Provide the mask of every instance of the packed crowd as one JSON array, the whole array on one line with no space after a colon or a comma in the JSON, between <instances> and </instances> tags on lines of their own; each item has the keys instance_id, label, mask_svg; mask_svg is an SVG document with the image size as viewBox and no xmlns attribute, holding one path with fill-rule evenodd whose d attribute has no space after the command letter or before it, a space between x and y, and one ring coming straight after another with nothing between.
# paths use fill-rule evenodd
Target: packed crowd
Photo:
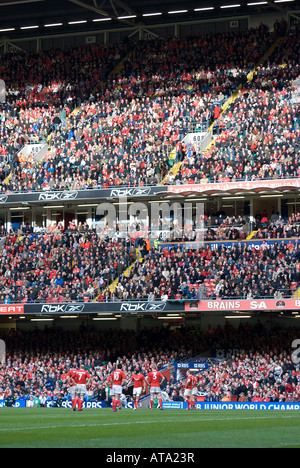
<instances>
[{"instance_id":1,"label":"packed crowd","mask_svg":"<svg viewBox=\"0 0 300 468\"><path fill-rule=\"evenodd\" d=\"M266 227L259 228L253 238L264 242L256 249L244 242L246 217L228 217L221 214L213 217L214 222L211 228L211 216L205 216L205 244L193 243L194 237L182 235L177 239L176 230L169 233L168 242L159 237L154 239L143 237L144 231L134 225L126 237L117 230L92 229L85 223L76 225L74 219L65 230L60 223L45 229L35 226L23 225L19 231L2 232L2 243L0 253L0 303L6 304L23 303L114 302L133 300L145 301L194 300L209 298L273 298L290 297L300 281L299 268L300 251L298 222L299 214L293 215L283 223L281 217L275 214L267 223ZM257 217L259 223L264 224L265 217ZM207 288L207 282L213 283L213 287ZM209 243L219 241L217 246ZM233 242L225 245L222 241ZM116 286L111 287L116 280Z\"/></svg>"},{"instance_id":2,"label":"packed crowd","mask_svg":"<svg viewBox=\"0 0 300 468\"><path fill-rule=\"evenodd\" d=\"M206 330L196 327L183 327L175 330L163 328L146 329L136 334L132 330L104 331L91 329L81 325L78 332L64 330L59 328L27 331L15 330L0 335L0 339L5 339L7 350L6 362L0 364L0 400L6 400L8 405L13 405L19 398L27 401L29 406L37 397L42 405L53 400L58 407L65 401L71 401L66 376L69 369L78 367L83 363L92 377L86 400L109 402L106 390L106 380L120 362L129 384L133 371L138 367L145 376L155 365L161 370L166 369L170 371L164 391L164 398L175 401L183 401L184 375L179 380L173 366L175 363L184 362L201 354L207 356L208 360L225 351L229 355L209 363L209 368L197 374L199 380L198 395L206 401L223 401L228 398L243 401L289 401L299 402L300 394L299 382L300 372L299 367L292 358L291 343L299 337L299 331L293 328L266 329L261 325L241 325L237 329L227 323L224 328L208 326ZM123 390L131 400L130 385ZM239 351L232 354L232 348Z\"/></svg>"},{"instance_id":3,"label":"packed crowd","mask_svg":"<svg viewBox=\"0 0 300 468\"><path fill-rule=\"evenodd\" d=\"M104 240L94 231L83 226L82 230L74 227L63 232L58 228L51 232L36 232L21 234L9 234L6 238L0 258L0 275L1 279L0 296L0 303L18 303L85 302L92 301L120 275L132 262L136 258L134 244L130 239L110 240Z\"/></svg>"},{"instance_id":4,"label":"packed crowd","mask_svg":"<svg viewBox=\"0 0 300 468\"><path fill-rule=\"evenodd\" d=\"M218 241L243 240L247 235L252 234L252 239L265 240L284 239L299 238L300 232L300 213L292 213L290 217L282 217L279 213L274 210L270 217L264 209L263 214L257 213L251 222L248 216L227 216L223 212L217 215L205 216L205 224L206 228L205 235L205 240L210 241Z\"/></svg>"},{"instance_id":5,"label":"packed crowd","mask_svg":"<svg viewBox=\"0 0 300 468\"><path fill-rule=\"evenodd\" d=\"M196 126L206 125L219 118L221 105L241 83L245 83L247 74L273 41L274 37L263 28L255 30L213 34L185 39L143 41L133 45L127 40L122 44L105 48L97 47L83 47L78 50L47 52L36 54L27 54L25 59L20 53L13 57L17 72L10 75L10 55L4 62L3 75L9 90L8 104L1 117L0 139L3 157L1 174L3 191L54 190L68 188L91 188L124 185L128 186L157 184L162 181L174 159L168 158L172 147ZM27 159L16 153L29 138L45 139L50 130L50 150L41 164L32 158ZM123 67L119 74L109 74L118 60L126 56ZM74 103L79 101L80 105L76 112L72 112ZM107 79L106 87L101 86L103 77ZM23 71L24 61L29 67ZM42 61L44 65L41 72L39 65Z\"/></svg>"},{"instance_id":6,"label":"packed crowd","mask_svg":"<svg viewBox=\"0 0 300 468\"><path fill-rule=\"evenodd\" d=\"M267 214L260 217L258 230L252 238L262 239L299 238L300 230L300 213L293 214L287 219L283 219L279 214L273 213L269 221Z\"/></svg>"},{"instance_id":7,"label":"packed crowd","mask_svg":"<svg viewBox=\"0 0 300 468\"><path fill-rule=\"evenodd\" d=\"M7 94L6 105L1 108L0 129L0 150L1 162L0 180L4 181L8 174L25 161L19 153L25 144L31 141L45 141L50 132L57 127L57 122L64 122L70 117L73 110L83 102L87 101L93 91L101 93L103 88L103 83L119 62L129 52L125 41L120 47L114 44L103 46L86 46L78 47L67 50L51 50L38 53L28 52L9 53L2 57L0 71L1 78L5 81ZM14 190L26 190L25 186L16 183L5 188Z\"/></svg>"},{"instance_id":8,"label":"packed crowd","mask_svg":"<svg viewBox=\"0 0 300 468\"><path fill-rule=\"evenodd\" d=\"M35 109L39 107L54 105L58 107L66 103L74 107L81 101L87 100L96 86L99 92L103 91L103 83L121 60L129 53L130 45L125 39L121 44L113 44L85 46L79 46L64 50L45 50L38 52L29 52L25 53L21 51L8 53L3 56L1 62L1 77L5 81L9 106L21 111L28 109Z\"/></svg>"},{"instance_id":9,"label":"packed crowd","mask_svg":"<svg viewBox=\"0 0 300 468\"><path fill-rule=\"evenodd\" d=\"M198 395L200 400L208 402L226 402L230 401L247 402L300 402L300 381L299 366L292 357L290 346L294 339L300 333L295 329L283 329L279 328L268 332L260 323L253 327L242 325L236 330L228 324L222 330L219 326L216 330L209 327L205 332L210 335L212 344L216 339L217 346L216 353L221 357L224 352L228 352L227 360L221 359L219 363L213 363L211 367L198 375ZM184 401L184 381L174 385L170 385L167 389L172 398L177 401ZM239 348L242 341L242 349L232 354L231 346ZM276 341L276 348L269 340L272 336ZM237 338L237 334L242 335Z\"/></svg>"},{"instance_id":10,"label":"packed crowd","mask_svg":"<svg viewBox=\"0 0 300 468\"><path fill-rule=\"evenodd\" d=\"M244 84L237 97L215 123L215 131L217 135L209 149L203 153L186 151L179 171L175 177L172 174L167 182L171 184L190 184L226 182L244 180L248 181L266 179L299 178L299 139L300 133L299 122L300 114L298 105L294 103L292 98L294 90L293 84L299 74L299 66L296 58L299 53L299 41L297 36L289 38L285 50L286 41L271 56L266 65L258 68L252 80Z\"/></svg>"},{"instance_id":11,"label":"packed crowd","mask_svg":"<svg viewBox=\"0 0 300 468\"><path fill-rule=\"evenodd\" d=\"M121 275L114 291L108 291L98 297L98 301L119 301L126 300L155 301L164 301L182 299L189 300L211 298L225 299L236 298L242 299L291 297L293 290L300 281L299 244L287 243L276 243L270 246L265 243L258 249L238 243L232 246L226 246L222 244L215 251L209 245L199 248L189 248L178 246L169 246L157 249L153 248L145 255L143 263L137 260L131 269L129 276ZM213 290L206 285L207 280L213 281L214 285Z\"/></svg>"}]
</instances>

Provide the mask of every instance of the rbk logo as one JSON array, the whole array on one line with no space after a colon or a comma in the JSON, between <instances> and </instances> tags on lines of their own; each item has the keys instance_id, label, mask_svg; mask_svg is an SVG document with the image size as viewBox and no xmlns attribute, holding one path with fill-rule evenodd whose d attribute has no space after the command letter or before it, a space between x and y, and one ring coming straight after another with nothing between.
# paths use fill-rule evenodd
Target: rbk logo
<instances>
[{"instance_id":1,"label":"rbk logo","mask_svg":"<svg viewBox=\"0 0 300 468\"><path fill-rule=\"evenodd\" d=\"M152 303L148 304L147 310L152 311L161 311L165 309L166 305L166 303Z\"/></svg>"},{"instance_id":2,"label":"rbk logo","mask_svg":"<svg viewBox=\"0 0 300 468\"><path fill-rule=\"evenodd\" d=\"M121 311L132 312L145 311L143 312L149 311L153 312L154 311L156 312L165 310L166 306L166 302L159 302L155 303L150 302L148 303L125 303L121 304Z\"/></svg>"},{"instance_id":3,"label":"rbk logo","mask_svg":"<svg viewBox=\"0 0 300 468\"><path fill-rule=\"evenodd\" d=\"M39 196L39 200L44 201L67 200L72 200L76 199L78 195L78 191L74 192L71 192L67 191L65 192L49 192L41 193Z\"/></svg>"},{"instance_id":4,"label":"rbk logo","mask_svg":"<svg viewBox=\"0 0 300 468\"><path fill-rule=\"evenodd\" d=\"M61 304L54 305L50 304L46 304L42 306L41 312L44 313L54 313L52 314L61 313L80 313L84 311L85 305L83 304L65 304L59 305Z\"/></svg>"},{"instance_id":5,"label":"rbk logo","mask_svg":"<svg viewBox=\"0 0 300 468\"><path fill-rule=\"evenodd\" d=\"M151 188L144 188L140 187L142 188L135 188L119 189L115 189L111 190L110 197L117 197L119 198L131 196L146 196L150 194L151 190Z\"/></svg>"}]
</instances>

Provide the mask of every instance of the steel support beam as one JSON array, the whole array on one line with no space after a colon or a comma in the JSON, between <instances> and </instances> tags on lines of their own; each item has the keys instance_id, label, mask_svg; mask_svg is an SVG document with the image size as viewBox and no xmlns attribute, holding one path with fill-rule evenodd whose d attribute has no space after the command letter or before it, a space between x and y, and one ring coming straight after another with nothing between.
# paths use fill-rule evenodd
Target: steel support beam
<instances>
[{"instance_id":1,"label":"steel support beam","mask_svg":"<svg viewBox=\"0 0 300 468\"><path fill-rule=\"evenodd\" d=\"M107 2L104 0L99 6L96 0L93 0L93 4L87 3L81 0L69 0L69 2L73 3L81 7L94 12L106 18L111 18L117 21L133 26L135 25L135 22L131 20L126 18L122 19L119 17L124 16L132 16L136 13L128 7L122 2L118 0L109 0L113 13L104 8ZM121 12L119 12L117 7L121 8Z\"/></svg>"}]
</instances>

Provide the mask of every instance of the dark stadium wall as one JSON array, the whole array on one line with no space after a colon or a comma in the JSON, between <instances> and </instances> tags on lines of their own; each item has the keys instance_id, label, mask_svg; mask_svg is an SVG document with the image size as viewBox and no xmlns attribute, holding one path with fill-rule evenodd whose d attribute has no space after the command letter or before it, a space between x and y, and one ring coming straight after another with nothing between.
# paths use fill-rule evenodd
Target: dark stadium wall
<instances>
[{"instance_id":1,"label":"dark stadium wall","mask_svg":"<svg viewBox=\"0 0 300 468\"><path fill-rule=\"evenodd\" d=\"M0 329L15 329L26 330L50 328L59 328L71 330L78 330L79 326L83 324L88 327L98 330L130 330L137 332L146 329L165 327L195 327L205 329L209 326L213 328L222 327L228 322L232 327L237 328L242 324L248 323L252 326L260 323L269 330L277 326L282 327L291 327L300 328L300 323L299 319L294 318L292 314L286 315L280 315L280 311L276 314L263 314L250 318L224 318L233 315L229 311L226 316L213 312L197 318L187 318L183 321L170 319L162 320L152 318L135 318L125 317L121 319L98 321L92 319L92 317L80 317L76 319L62 319L58 318L52 321L37 321L33 322L29 319L18 320L12 319L0 321Z\"/></svg>"},{"instance_id":2,"label":"dark stadium wall","mask_svg":"<svg viewBox=\"0 0 300 468\"><path fill-rule=\"evenodd\" d=\"M253 28L257 28L262 23L266 25L269 29L269 31L273 31L275 20L280 19L282 15L278 11L273 13L257 15L251 15L249 18L249 27Z\"/></svg>"},{"instance_id":3,"label":"dark stadium wall","mask_svg":"<svg viewBox=\"0 0 300 468\"><path fill-rule=\"evenodd\" d=\"M129 28L123 28L119 30L105 31L77 31L73 34L68 32L68 35L61 34L57 34L50 36L29 37L22 39L9 39L10 44L27 51L58 49L65 50L74 47L82 46L87 44L87 38L92 36L95 44L119 43L124 38L136 31L136 26ZM186 22L174 23L167 25L151 25L147 26L147 30L161 37L184 37L197 34L203 34L233 31L237 28L232 26L231 19L229 16L228 18L223 18L208 20L198 20ZM238 17L238 27L241 31L250 28L251 18L249 15ZM273 17L268 22L272 28ZM252 20L256 23L256 19ZM0 47L0 55L2 51Z\"/></svg>"}]
</instances>

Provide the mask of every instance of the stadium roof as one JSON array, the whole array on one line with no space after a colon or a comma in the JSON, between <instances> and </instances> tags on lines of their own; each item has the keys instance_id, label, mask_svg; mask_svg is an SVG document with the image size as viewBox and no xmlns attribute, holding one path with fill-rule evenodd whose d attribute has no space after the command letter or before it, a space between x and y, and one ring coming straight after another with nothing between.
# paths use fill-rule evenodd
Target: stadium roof
<instances>
[{"instance_id":1,"label":"stadium roof","mask_svg":"<svg viewBox=\"0 0 300 468\"><path fill-rule=\"evenodd\" d=\"M288 11L300 9L300 0L187 0L183 2L178 0L48 0L0 0L0 34L12 37L19 37L26 34L30 36L67 33L72 33L77 30L88 31L133 26L147 26L155 24L166 24L170 23L220 19L224 17L237 17L278 12L278 20Z\"/></svg>"}]
</instances>

